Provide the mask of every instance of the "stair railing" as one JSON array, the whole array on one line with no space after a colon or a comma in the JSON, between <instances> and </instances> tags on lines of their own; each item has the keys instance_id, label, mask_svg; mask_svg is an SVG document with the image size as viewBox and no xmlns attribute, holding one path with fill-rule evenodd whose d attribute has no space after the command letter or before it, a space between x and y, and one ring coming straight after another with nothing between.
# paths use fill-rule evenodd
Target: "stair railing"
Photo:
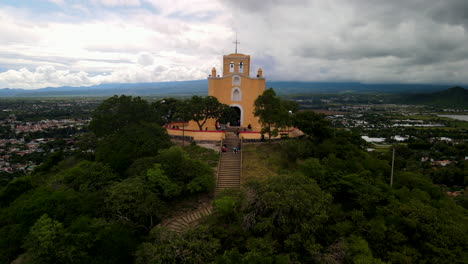
<instances>
[{"instance_id":1,"label":"stair railing","mask_svg":"<svg viewBox=\"0 0 468 264\"><path fill-rule=\"evenodd\" d=\"M221 141L219 152L219 156L217 168L216 177L216 188L214 189L217 189L219 181L219 176L220 168L222 153L222 149L224 140L222 138Z\"/></svg>"},{"instance_id":2,"label":"stair railing","mask_svg":"<svg viewBox=\"0 0 468 264\"><path fill-rule=\"evenodd\" d=\"M240 185L242 177L243 171L243 153L242 155L243 151L243 138L240 138L240 151L239 149L240 155L240 170L239 185Z\"/></svg>"}]
</instances>

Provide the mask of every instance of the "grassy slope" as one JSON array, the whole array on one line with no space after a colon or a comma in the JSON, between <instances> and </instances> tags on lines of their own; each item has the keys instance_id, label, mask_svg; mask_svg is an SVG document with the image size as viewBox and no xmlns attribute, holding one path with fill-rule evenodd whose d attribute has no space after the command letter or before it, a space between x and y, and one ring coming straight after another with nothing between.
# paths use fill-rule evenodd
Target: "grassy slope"
<instances>
[{"instance_id":1,"label":"grassy slope","mask_svg":"<svg viewBox=\"0 0 468 264\"><path fill-rule=\"evenodd\" d=\"M273 143L262 143L260 144L247 144L243 145L243 168L243 172L241 181L244 182L250 179L255 178L260 178L264 179L274 175L278 175L281 168L281 160L280 151L277 151L278 146Z\"/></svg>"},{"instance_id":2,"label":"grassy slope","mask_svg":"<svg viewBox=\"0 0 468 264\"><path fill-rule=\"evenodd\" d=\"M213 150L202 147L195 145L186 145L183 149L186 151L191 158L200 160L204 162L205 162L212 167L216 167L218 163L219 157L219 153Z\"/></svg>"}]
</instances>

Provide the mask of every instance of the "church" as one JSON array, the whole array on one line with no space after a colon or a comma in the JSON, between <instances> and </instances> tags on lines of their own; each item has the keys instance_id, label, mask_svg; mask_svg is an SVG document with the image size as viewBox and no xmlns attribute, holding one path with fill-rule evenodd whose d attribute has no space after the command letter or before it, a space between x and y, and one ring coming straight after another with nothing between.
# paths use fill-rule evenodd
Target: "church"
<instances>
[{"instance_id":1,"label":"church","mask_svg":"<svg viewBox=\"0 0 468 264\"><path fill-rule=\"evenodd\" d=\"M245 128L249 128L249 131L260 131L261 127L258 121L258 118L253 115L254 109L254 103L258 96L262 94L265 89L265 79L263 76L261 67L258 69L256 76L250 77L250 55L236 53L223 56L223 66L222 75L217 75L217 69L213 67L211 74L208 78L208 95L215 97L222 103L234 108L239 116L239 120L234 124L229 125L236 126Z\"/></svg>"},{"instance_id":2,"label":"church","mask_svg":"<svg viewBox=\"0 0 468 264\"><path fill-rule=\"evenodd\" d=\"M237 40L235 53L223 56L223 68L219 71L213 66L211 73L208 77L208 95L215 97L222 103L234 108L237 114L237 120L230 123L228 129L239 132L239 137L244 139L253 140L260 140L261 136L261 127L258 117L254 117L254 101L265 91L265 79L261 68L258 68L252 77L250 73L250 55L242 54L237 52L237 45ZM166 127L168 134L173 137L189 141L193 140L201 142L206 141L220 141L226 138L225 130L220 128L214 120L208 120L205 126L205 130L200 131L195 121L170 123ZM282 132L292 136L298 136L296 132L302 133L298 130L295 129Z\"/></svg>"}]
</instances>

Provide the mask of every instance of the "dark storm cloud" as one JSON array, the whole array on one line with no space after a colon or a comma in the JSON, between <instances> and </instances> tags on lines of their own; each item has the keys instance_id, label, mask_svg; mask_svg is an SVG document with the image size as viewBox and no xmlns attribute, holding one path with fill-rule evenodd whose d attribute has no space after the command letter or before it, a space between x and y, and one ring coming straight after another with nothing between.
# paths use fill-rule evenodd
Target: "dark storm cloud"
<instances>
[{"instance_id":1,"label":"dark storm cloud","mask_svg":"<svg viewBox=\"0 0 468 264\"><path fill-rule=\"evenodd\" d=\"M243 11L252 12L263 12L271 8L276 6L285 4L289 5L294 6L306 5L308 2L308 0L265 0L261 1L241 0L228 0L224 2L230 6L235 8L239 8L243 10Z\"/></svg>"},{"instance_id":2,"label":"dark storm cloud","mask_svg":"<svg viewBox=\"0 0 468 264\"><path fill-rule=\"evenodd\" d=\"M228 6L234 10L233 27L241 32L241 41L253 47L254 52L265 52L270 56L275 57L277 61L273 74L277 79L296 78L311 80L352 80L370 82L441 82L468 83L468 76L459 73L468 71L468 19L468 0L348 0L308 0L288 1L272 0L252 5L250 1L236 0L228 0ZM296 67L292 73L286 69L292 66Z\"/></svg>"},{"instance_id":3,"label":"dark storm cloud","mask_svg":"<svg viewBox=\"0 0 468 264\"><path fill-rule=\"evenodd\" d=\"M433 19L437 21L443 22L455 25L463 25L467 30L468 26L468 1L464 0L453 0L449 1L438 1L438 7L433 9L431 13Z\"/></svg>"}]
</instances>

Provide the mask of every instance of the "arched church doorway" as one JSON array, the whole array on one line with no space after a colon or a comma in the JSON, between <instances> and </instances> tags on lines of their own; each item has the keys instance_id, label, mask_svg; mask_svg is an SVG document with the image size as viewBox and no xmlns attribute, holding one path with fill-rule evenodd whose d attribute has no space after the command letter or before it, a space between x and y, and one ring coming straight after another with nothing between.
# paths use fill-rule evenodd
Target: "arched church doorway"
<instances>
[{"instance_id":1,"label":"arched church doorway","mask_svg":"<svg viewBox=\"0 0 468 264\"><path fill-rule=\"evenodd\" d=\"M237 106L231 106L231 108L235 111L231 111L233 112L233 114L230 121L230 125L233 126L240 126L241 124L241 108Z\"/></svg>"}]
</instances>

